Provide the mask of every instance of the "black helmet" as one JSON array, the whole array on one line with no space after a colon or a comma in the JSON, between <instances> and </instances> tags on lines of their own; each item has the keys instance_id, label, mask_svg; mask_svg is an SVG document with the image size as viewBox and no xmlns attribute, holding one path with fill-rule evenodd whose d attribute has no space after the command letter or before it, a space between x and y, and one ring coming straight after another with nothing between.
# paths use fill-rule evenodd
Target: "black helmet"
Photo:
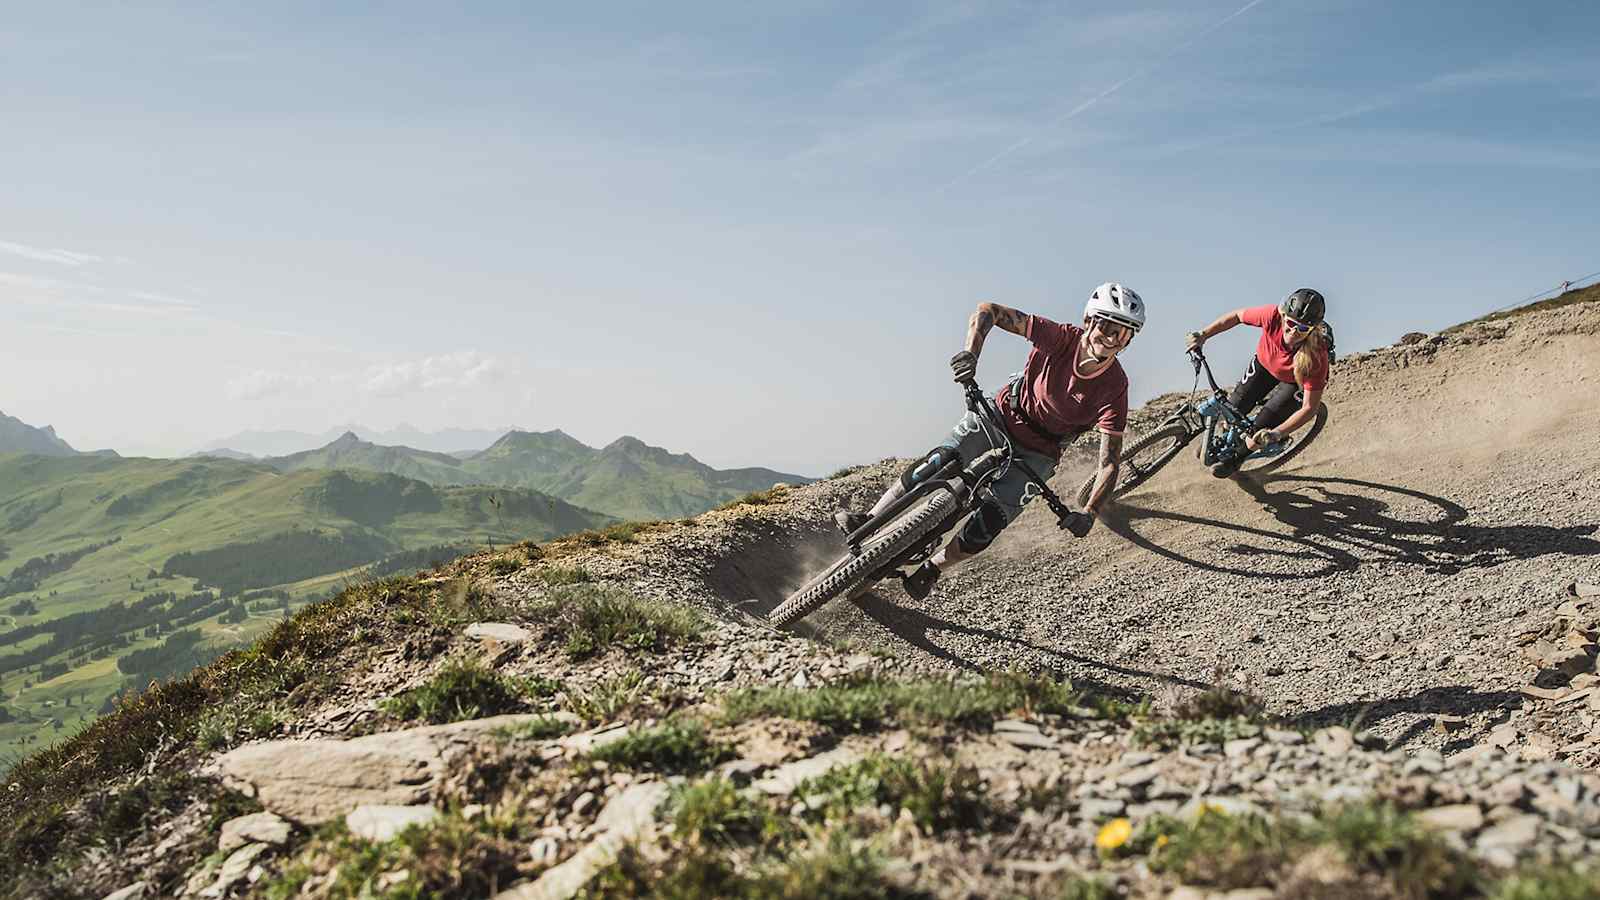
<instances>
[{"instance_id":1,"label":"black helmet","mask_svg":"<svg viewBox=\"0 0 1600 900\"><path fill-rule=\"evenodd\" d=\"M1313 325L1321 323L1324 319L1326 303L1324 298L1318 291L1308 288L1300 288L1291 293L1280 303L1279 310L1284 316L1306 324Z\"/></svg>"}]
</instances>

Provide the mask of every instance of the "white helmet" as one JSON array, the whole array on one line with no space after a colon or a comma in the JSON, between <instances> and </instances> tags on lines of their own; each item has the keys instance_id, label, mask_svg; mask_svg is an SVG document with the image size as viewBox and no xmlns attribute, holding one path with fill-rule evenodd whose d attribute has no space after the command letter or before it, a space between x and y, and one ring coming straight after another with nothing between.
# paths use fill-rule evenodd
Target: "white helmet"
<instances>
[{"instance_id":1,"label":"white helmet","mask_svg":"<svg viewBox=\"0 0 1600 900\"><path fill-rule=\"evenodd\" d=\"M1127 326L1137 333L1144 325L1146 320L1145 305L1137 293L1116 282L1100 284L1092 293L1085 307L1084 314L1086 318L1101 318Z\"/></svg>"}]
</instances>

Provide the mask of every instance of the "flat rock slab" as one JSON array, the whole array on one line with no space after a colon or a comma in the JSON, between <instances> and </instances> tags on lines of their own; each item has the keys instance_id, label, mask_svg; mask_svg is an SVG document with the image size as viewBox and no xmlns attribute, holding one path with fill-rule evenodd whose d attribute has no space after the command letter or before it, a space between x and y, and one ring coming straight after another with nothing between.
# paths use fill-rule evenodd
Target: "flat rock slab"
<instances>
[{"instance_id":1,"label":"flat rock slab","mask_svg":"<svg viewBox=\"0 0 1600 900\"><path fill-rule=\"evenodd\" d=\"M1475 804L1459 804L1431 808L1415 814L1416 820L1425 827L1436 831L1473 832L1482 827L1485 821L1481 808Z\"/></svg>"},{"instance_id":2,"label":"flat rock slab","mask_svg":"<svg viewBox=\"0 0 1600 900\"><path fill-rule=\"evenodd\" d=\"M222 864L214 883L199 892L200 897L225 897L235 884L247 877L257 858L270 849L266 844L252 843L244 846L233 852Z\"/></svg>"},{"instance_id":3,"label":"flat rock slab","mask_svg":"<svg viewBox=\"0 0 1600 900\"><path fill-rule=\"evenodd\" d=\"M276 814L269 812L259 812L238 817L228 821L222 826L218 850L228 852L251 842L280 846L288 841L291 831L290 823Z\"/></svg>"},{"instance_id":4,"label":"flat rock slab","mask_svg":"<svg viewBox=\"0 0 1600 900\"><path fill-rule=\"evenodd\" d=\"M861 753L847 747L839 747L821 754L783 765L753 785L754 789L762 793L775 796L785 796L791 794L803 782L820 776L837 767L851 764L861 759Z\"/></svg>"},{"instance_id":5,"label":"flat rock slab","mask_svg":"<svg viewBox=\"0 0 1600 900\"><path fill-rule=\"evenodd\" d=\"M1004 730L995 732L996 737L1010 745L1022 749L1052 749L1058 746L1057 741L1036 731L1020 731Z\"/></svg>"},{"instance_id":6,"label":"flat rock slab","mask_svg":"<svg viewBox=\"0 0 1600 900\"><path fill-rule=\"evenodd\" d=\"M391 805L363 805L351 810L345 817L345 824L353 835L375 842L385 842L393 839L411 825L428 826L440 817L439 809L426 805L395 806Z\"/></svg>"},{"instance_id":7,"label":"flat rock slab","mask_svg":"<svg viewBox=\"0 0 1600 900\"><path fill-rule=\"evenodd\" d=\"M489 640L508 645L522 644L532 639L532 633L517 625L505 623L474 623L467 626L464 633L467 637L479 640Z\"/></svg>"},{"instance_id":8,"label":"flat rock slab","mask_svg":"<svg viewBox=\"0 0 1600 900\"><path fill-rule=\"evenodd\" d=\"M539 715L506 715L366 736L346 741L330 740L280 740L242 746L219 757L216 764L226 783L259 801L267 810L301 825L317 825L332 821L361 805L413 806L428 799L448 760L494 731L538 719Z\"/></svg>"},{"instance_id":9,"label":"flat rock slab","mask_svg":"<svg viewBox=\"0 0 1600 900\"><path fill-rule=\"evenodd\" d=\"M494 900L567 900L583 889L594 876L614 862L620 849L652 826L656 809L669 793L669 786L660 782L648 782L630 786L610 801L597 818L595 827L602 830L588 845L566 861L548 870L536 880L496 894Z\"/></svg>"},{"instance_id":10,"label":"flat rock slab","mask_svg":"<svg viewBox=\"0 0 1600 900\"><path fill-rule=\"evenodd\" d=\"M143 900L151 889L146 881L137 881L106 896L102 900Z\"/></svg>"}]
</instances>

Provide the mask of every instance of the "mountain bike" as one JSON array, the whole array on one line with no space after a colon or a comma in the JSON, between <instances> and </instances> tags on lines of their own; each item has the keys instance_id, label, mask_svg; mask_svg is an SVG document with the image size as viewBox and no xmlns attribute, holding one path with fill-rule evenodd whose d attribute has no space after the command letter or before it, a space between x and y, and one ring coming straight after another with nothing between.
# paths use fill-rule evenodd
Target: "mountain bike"
<instances>
[{"instance_id":1,"label":"mountain bike","mask_svg":"<svg viewBox=\"0 0 1600 900\"><path fill-rule=\"evenodd\" d=\"M1149 434L1124 451L1113 496L1120 495L1142 484L1174 458L1192 441L1203 434L1206 438L1197 451L1203 465L1208 467L1242 450L1246 438L1256 430L1254 419L1230 403L1227 391L1218 385L1203 353L1197 349L1188 352L1195 371L1195 383L1189 402ZM1322 402L1303 437L1292 435L1249 453L1239 467L1239 472L1264 473L1280 467L1303 451L1322 431L1329 418L1328 406ZM1089 476L1076 494L1079 505L1087 504L1097 476ZM1211 393L1199 402L1194 401L1202 371L1211 387Z\"/></svg>"},{"instance_id":2,"label":"mountain bike","mask_svg":"<svg viewBox=\"0 0 1600 900\"><path fill-rule=\"evenodd\" d=\"M909 491L845 538L849 551L798 589L768 615L769 622L780 627L792 624L833 599L860 596L881 580L922 563L943 546L943 537L981 504L984 489L1015 465L1029 477L1064 529L1071 511L1019 456L992 400L984 395L973 378L962 381L967 409L973 412L992 448L973 459L964 461L956 450L941 447L911 471Z\"/></svg>"}]
</instances>

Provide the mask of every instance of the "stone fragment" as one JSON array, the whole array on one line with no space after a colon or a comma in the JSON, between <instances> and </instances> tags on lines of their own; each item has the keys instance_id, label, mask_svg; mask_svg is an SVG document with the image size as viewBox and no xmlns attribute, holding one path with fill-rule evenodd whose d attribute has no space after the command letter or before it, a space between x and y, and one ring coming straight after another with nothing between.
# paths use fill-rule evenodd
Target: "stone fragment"
<instances>
[{"instance_id":1,"label":"stone fragment","mask_svg":"<svg viewBox=\"0 0 1600 900\"><path fill-rule=\"evenodd\" d=\"M266 844L252 843L244 846L233 852L222 864L213 883L199 892L201 897L225 897L233 886L247 877L257 858L269 849Z\"/></svg>"},{"instance_id":2,"label":"stone fragment","mask_svg":"<svg viewBox=\"0 0 1600 900\"><path fill-rule=\"evenodd\" d=\"M1006 731L1032 733L1041 733L1037 724L1021 720L1007 719L996 721L993 726L993 731L998 732Z\"/></svg>"},{"instance_id":3,"label":"stone fragment","mask_svg":"<svg viewBox=\"0 0 1600 900\"><path fill-rule=\"evenodd\" d=\"M1484 823L1484 817L1481 809L1475 804L1468 803L1436 807L1415 813L1416 820L1425 827L1438 831L1472 832L1482 827Z\"/></svg>"},{"instance_id":4,"label":"stone fragment","mask_svg":"<svg viewBox=\"0 0 1600 900\"><path fill-rule=\"evenodd\" d=\"M144 881L137 881L105 896L102 900L143 900L150 889L150 885Z\"/></svg>"},{"instance_id":5,"label":"stone fragment","mask_svg":"<svg viewBox=\"0 0 1600 900\"><path fill-rule=\"evenodd\" d=\"M285 844L290 836L291 826L286 820L270 812L258 812L231 819L222 826L218 849L223 852L229 852L247 843L256 842L277 846Z\"/></svg>"},{"instance_id":6,"label":"stone fragment","mask_svg":"<svg viewBox=\"0 0 1600 900\"><path fill-rule=\"evenodd\" d=\"M1118 775L1115 779L1115 784L1120 787L1127 788L1135 788L1142 787L1151 783L1161 774L1162 770L1160 764L1153 763L1139 767Z\"/></svg>"},{"instance_id":7,"label":"stone fragment","mask_svg":"<svg viewBox=\"0 0 1600 900\"><path fill-rule=\"evenodd\" d=\"M1576 582L1569 585L1568 592L1570 595L1582 598L1600 597L1600 584L1596 584Z\"/></svg>"},{"instance_id":8,"label":"stone fragment","mask_svg":"<svg viewBox=\"0 0 1600 900\"><path fill-rule=\"evenodd\" d=\"M595 823L597 835L589 844L565 861L547 870L536 879L493 895L496 900L566 900L578 894L593 877L614 862L621 848L638 838L652 826L656 809L669 793L669 786L661 782L646 782L633 785L611 800L601 812Z\"/></svg>"},{"instance_id":9,"label":"stone fragment","mask_svg":"<svg viewBox=\"0 0 1600 900\"><path fill-rule=\"evenodd\" d=\"M1079 802L1078 811L1082 818L1092 821L1096 821L1121 815L1126 808L1126 802L1120 799L1110 798L1091 798Z\"/></svg>"},{"instance_id":10,"label":"stone fragment","mask_svg":"<svg viewBox=\"0 0 1600 900\"><path fill-rule=\"evenodd\" d=\"M1480 851L1501 848L1516 852L1529 848L1538 840L1540 819L1537 815L1522 814L1507 819L1481 832L1474 842L1474 847Z\"/></svg>"},{"instance_id":11,"label":"stone fragment","mask_svg":"<svg viewBox=\"0 0 1600 900\"><path fill-rule=\"evenodd\" d=\"M1268 728L1263 730L1263 736L1268 740L1274 743L1286 745L1300 745L1306 742L1305 736L1301 732Z\"/></svg>"},{"instance_id":12,"label":"stone fragment","mask_svg":"<svg viewBox=\"0 0 1600 900\"><path fill-rule=\"evenodd\" d=\"M527 630L517 625L506 623L480 623L469 624L465 630L465 635L470 638L482 641L494 641L507 645L515 645L522 644L532 639L533 635Z\"/></svg>"},{"instance_id":13,"label":"stone fragment","mask_svg":"<svg viewBox=\"0 0 1600 900\"><path fill-rule=\"evenodd\" d=\"M1316 731L1312 737L1313 744L1318 751L1327 756L1342 756L1354 749L1355 741L1353 736L1349 729L1338 726L1334 726Z\"/></svg>"},{"instance_id":14,"label":"stone fragment","mask_svg":"<svg viewBox=\"0 0 1600 900\"><path fill-rule=\"evenodd\" d=\"M995 734L999 739L1013 746L1023 749L1052 749L1058 746L1057 741L1052 738L1036 732L1000 731Z\"/></svg>"},{"instance_id":15,"label":"stone fragment","mask_svg":"<svg viewBox=\"0 0 1600 900\"><path fill-rule=\"evenodd\" d=\"M352 834L370 841L382 843L391 840L406 828L413 825L428 826L440 817L440 811L429 805L361 805L349 812L345 817L346 826Z\"/></svg>"},{"instance_id":16,"label":"stone fragment","mask_svg":"<svg viewBox=\"0 0 1600 900\"><path fill-rule=\"evenodd\" d=\"M1544 666L1535 677L1535 685L1546 688L1554 688L1568 684L1574 676L1587 672L1592 672L1594 663L1593 655L1584 647L1568 647L1557 650L1549 656Z\"/></svg>"},{"instance_id":17,"label":"stone fragment","mask_svg":"<svg viewBox=\"0 0 1600 900\"><path fill-rule=\"evenodd\" d=\"M775 796L788 796L804 781L820 776L836 767L851 764L861 759L859 753L847 747L839 747L824 753L781 766L753 785L754 789L762 793Z\"/></svg>"},{"instance_id":18,"label":"stone fragment","mask_svg":"<svg viewBox=\"0 0 1600 900\"><path fill-rule=\"evenodd\" d=\"M1434 730L1441 734L1446 734L1461 730L1467 725L1467 720L1464 716L1446 715L1441 714L1434 717Z\"/></svg>"},{"instance_id":19,"label":"stone fragment","mask_svg":"<svg viewBox=\"0 0 1600 900\"><path fill-rule=\"evenodd\" d=\"M1526 685L1518 689L1520 693L1532 699L1548 701L1554 701L1562 699L1569 693L1570 689L1566 687L1556 688L1546 688L1535 685Z\"/></svg>"},{"instance_id":20,"label":"stone fragment","mask_svg":"<svg viewBox=\"0 0 1600 900\"><path fill-rule=\"evenodd\" d=\"M1243 738L1226 741L1223 746L1225 756L1234 759L1246 757L1251 751L1262 745L1262 741L1258 738Z\"/></svg>"},{"instance_id":21,"label":"stone fragment","mask_svg":"<svg viewBox=\"0 0 1600 900\"><path fill-rule=\"evenodd\" d=\"M259 801L264 808L298 824L315 825L333 821L360 805L412 805L427 800L447 762L494 732L541 718L521 713L371 735L349 740L278 740L239 747L219 757L216 764L226 783Z\"/></svg>"}]
</instances>

